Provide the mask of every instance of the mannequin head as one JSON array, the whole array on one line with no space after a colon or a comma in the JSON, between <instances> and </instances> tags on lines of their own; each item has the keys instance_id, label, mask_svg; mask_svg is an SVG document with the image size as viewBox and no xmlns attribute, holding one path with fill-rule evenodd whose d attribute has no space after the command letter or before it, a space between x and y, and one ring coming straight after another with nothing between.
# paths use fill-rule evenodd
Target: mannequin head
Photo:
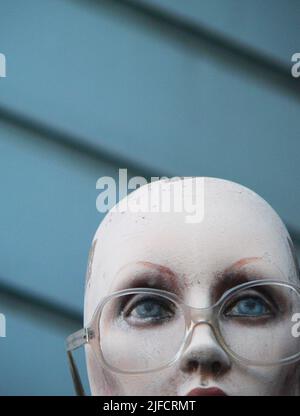
<instances>
[{"instance_id":1,"label":"mannequin head","mask_svg":"<svg viewBox=\"0 0 300 416\"><path fill-rule=\"evenodd\" d=\"M271 279L299 285L299 270L291 239L283 223L268 203L252 191L238 184L226 180L205 177L198 180L204 187L204 214L201 221L192 223L186 222L186 212L146 212L138 213L127 210L113 210L107 214L96 232L92 245L87 276L84 313L85 325L88 325L100 301L111 292L131 287L136 278L142 276L148 287L156 287L168 290L168 281L179 288L186 304L201 308L207 307L229 287L223 272L243 270L256 279ZM218 343L209 327L204 325L197 329L180 359L170 367L153 373L135 375L121 374L110 371L99 363L89 345L86 346L87 365L92 395L185 395L193 389L199 387L217 387L230 395L299 395L300 367L298 362L282 366L260 367L249 367L233 360ZM172 191L172 181L165 180L146 185L125 198L131 201L148 197L152 193L151 204L159 203L154 198L167 198ZM182 181L183 190L190 179L185 177ZM164 190L160 194L153 191L162 185ZM186 198L193 197L187 193Z\"/></svg>"}]
</instances>

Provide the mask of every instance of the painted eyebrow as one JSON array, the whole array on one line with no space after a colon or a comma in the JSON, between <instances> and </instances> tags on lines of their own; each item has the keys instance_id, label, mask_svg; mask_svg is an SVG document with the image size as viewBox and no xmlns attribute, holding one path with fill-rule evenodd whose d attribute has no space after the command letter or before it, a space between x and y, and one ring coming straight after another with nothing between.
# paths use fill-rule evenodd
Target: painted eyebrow
<instances>
[{"instance_id":1,"label":"painted eyebrow","mask_svg":"<svg viewBox=\"0 0 300 416\"><path fill-rule=\"evenodd\" d=\"M177 274L167 267L154 263L141 261L134 264L138 268L132 274L128 272L128 278L125 273L125 275L120 284L115 290L118 290L134 288L152 288L164 290L175 293L179 296L183 293L183 285Z\"/></svg>"},{"instance_id":2,"label":"painted eyebrow","mask_svg":"<svg viewBox=\"0 0 300 416\"><path fill-rule=\"evenodd\" d=\"M221 272L217 273L215 277L215 282L212 286L211 291L211 298L214 303L218 301L223 294L228 290L240 284L255 280L262 280L261 272L256 273L252 271L243 270L242 267L247 264L261 260L261 257L249 257L247 258L243 258L235 262L227 268Z\"/></svg>"},{"instance_id":3,"label":"painted eyebrow","mask_svg":"<svg viewBox=\"0 0 300 416\"><path fill-rule=\"evenodd\" d=\"M184 295L184 281L175 273L170 268L158 264L146 261L140 261L133 264L138 268L132 274L125 271L125 277L119 280L123 281L113 289L118 290L134 288L151 288L160 289L175 293L179 296ZM260 280L261 278L260 273L256 274L245 270L241 270L242 266L262 259L259 257L249 257L240 259L221 272L216 274L215 279L211 289L211 299L215 302L221 297L224 292L238 285L255 279Z\"/></svg>"}]
</instances>

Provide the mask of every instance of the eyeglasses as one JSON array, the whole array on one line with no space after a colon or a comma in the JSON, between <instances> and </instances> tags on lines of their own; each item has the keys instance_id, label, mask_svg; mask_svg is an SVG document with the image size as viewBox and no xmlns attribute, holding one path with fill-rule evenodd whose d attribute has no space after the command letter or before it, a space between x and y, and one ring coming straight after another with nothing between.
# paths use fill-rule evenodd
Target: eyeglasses
<instances>
[{"instance_id":1,"label":"eyeglasses","mask_svg":"<svg viewBox=\"0 0 300 416\"><path fill-rule=\"evenodd\" d=\"M104 298L97 308L90 324L85 328L69 336L66 343L70 367L76 391L80 395L84 394L79 375L72 356L72 351L85 344L90 344L100 363L115 372L129 374L147 373L163 369L172 365L179 359L190 342L196 327L204 324L210 327L216 340L231 358L246 365L265 366L290 363L298 360L300 356L300 325L296 323L300 316L300 288L283 282L267 280L245 282L226 291L214 305L206 308L198 308L187 305L175 294L162 290L146 288L127 289L116 292Z\"/></svg>"}]
</instances>

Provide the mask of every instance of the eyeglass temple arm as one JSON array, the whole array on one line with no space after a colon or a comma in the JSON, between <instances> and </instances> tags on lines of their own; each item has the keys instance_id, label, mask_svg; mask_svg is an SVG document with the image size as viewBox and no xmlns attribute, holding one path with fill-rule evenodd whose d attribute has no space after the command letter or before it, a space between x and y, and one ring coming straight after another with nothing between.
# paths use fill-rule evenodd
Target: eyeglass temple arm
<instances>
[{"instance_id":1,"label":"eyeglass temple arm","mask_svg":"<svg viewBox=\"0 0 300 416\"><path fill-rule=\"evenodd\" d=\"M78 370L71 352L80 347L88 342L88 337L89 333L88 328L84 328L74 333L67 338L66 343L67 355L71 374L75 389L76 394L79 396L85 396L85 393Z\"/></svg>"}]
</instances>

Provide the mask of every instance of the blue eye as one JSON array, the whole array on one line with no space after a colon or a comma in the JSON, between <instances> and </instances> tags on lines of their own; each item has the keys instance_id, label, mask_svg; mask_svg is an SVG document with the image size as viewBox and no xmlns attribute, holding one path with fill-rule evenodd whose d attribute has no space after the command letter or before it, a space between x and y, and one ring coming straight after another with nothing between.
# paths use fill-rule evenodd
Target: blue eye
<instances>
[{"instance_id":1,"label":"blue eye","mask_svg":"<svg viewBox=\"0 0 300 416\"><path fill-rule=\"evenodd\" d=\"M174 307L172 307L171 302L163 302L154 298L147 299L143 299L139 301L136 305L131 306L129 311L126 312L126 317L135 321L144 321L142 322L151 321L156 321L154 322L163 321L172 318L174 315L174 310L173 312Z\"/></svg>"},{"instance_id":2,"label":"blue eye","mask_svg":"<svg viewBox=\"0 0 300 416\"><path fill-rule=\"evenodd\" d=\"M267 303L262 299L258 297L253 296L249 296L242 299L236 302L231 308L227 309L226 314L227 316L250 317L260 317L272 314L272 312L270 308Z\"/></svg>"}]
</instances>

